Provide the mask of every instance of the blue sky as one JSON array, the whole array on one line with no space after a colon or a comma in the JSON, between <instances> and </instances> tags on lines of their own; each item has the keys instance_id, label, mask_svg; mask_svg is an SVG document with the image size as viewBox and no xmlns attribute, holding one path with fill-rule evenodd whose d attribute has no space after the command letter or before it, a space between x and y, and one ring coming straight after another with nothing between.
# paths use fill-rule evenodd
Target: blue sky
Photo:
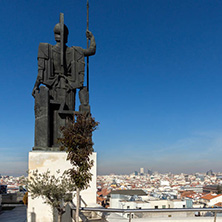
<instances>
[{"instance_id":1,"label":"blue sky","mask_svg":"<svg viewBox=\"0 0 222 222\"><path fill-rule=\"evenodd\" d=\"M90 58L90 102L93 115L100 123L98 130L94 133L95 150L98 154L98 174L115 173L129 173L142 167L163 172L179 172L190 173L198 171L204 172L210 169L221 172L222 138L222 9L222 1L210 0L188 0L184 1L170 0L127 0L90 0L90 16L89 27L95 36L97 44L97 54ZM37 74L37 55L39 42L46 42L54 44L53 27L59 20L59 12L65 13L65 22L69 29L69 39L68 46L77 46L86 47L85 31L86 27L86 1L82 0L62 1L43 0L33 1L2 0L0 12L1 29L0 54L1 67L0 104L0 173L14 175L24 174L27 170L28 152L32 149L34 142L34 100L31 95L32 90Z\"/></svg>"}]
</instances>

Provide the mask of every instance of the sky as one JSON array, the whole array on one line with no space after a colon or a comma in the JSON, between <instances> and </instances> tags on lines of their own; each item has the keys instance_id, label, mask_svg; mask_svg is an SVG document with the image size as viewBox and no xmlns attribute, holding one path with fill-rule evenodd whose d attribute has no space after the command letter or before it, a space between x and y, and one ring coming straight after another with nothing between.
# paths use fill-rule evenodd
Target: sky
<instances>
[{"instance_id":1,"label":"sky","mask_svg":"<svg viewBox=\"0 0 222 222\"><path fill-rule=\"evenodd\" d=\"M98 156L98 174L123 174L138 171L140 167L160 172L184 173L205 172L210 169L216 172L222 171L221 157L222 151L222 1L216 0L188 0L184 1L170 0L104 0L89 0L89 28L95 36L97 47L96 55L91 57L89 62L90 70L90 103L93 117L101 123L93 136L94 148ZM69 37L68 46L80 46L86 49L86 0L63 0L33 1L1 0L0 15L1 26L0 57L1 70L0 97L0 174L21 175L25 174L28 168L28 155L34 144L34 100L31 94L37 75L37 58L38 46L40 42L55 43L53 32L54 25L59 22L59 13L64 12L65 23L69 29Z\"/></svg>"}]
</instances>

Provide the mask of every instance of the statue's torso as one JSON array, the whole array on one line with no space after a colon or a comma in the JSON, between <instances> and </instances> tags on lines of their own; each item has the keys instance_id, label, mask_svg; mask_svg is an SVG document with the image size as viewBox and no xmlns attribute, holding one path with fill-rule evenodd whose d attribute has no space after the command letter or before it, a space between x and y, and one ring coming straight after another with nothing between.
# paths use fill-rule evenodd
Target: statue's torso
<instances>
[{"instance_id":1,"label":"statue's torso","mask_svg":"<svg viewBox=\"0 0 222 222\"><path fill-rule=\"evenodd\" d=\"M74 89L83 87L84 75L84 70L85 68L84 55L81 47L66 47L64 54L65 55L64 62L64 67L61 66L61 54L60 47L57 45L53 46L49 44L45 43L40 43L38 57L39 63L43 62L44 59L44 78L43 83L50 88L57 87L65 87L64 84L60 84L61 81L66 82L66 88Z\"/></svg>"},{"instance_id":2,"label":"statue's torso","mask_svg":"<svg viewBox=\"0 0 222 222\"><path fill-rule=\"evenodd\" d=\"M55 74L60 73L62 72L61 67L61 54L60 47L54 46L52 46L52 51L53 69ZM71 75L72 72L71 67L71 63L74 59L74 50L72 48L66 47L65 52L65 57L64 62L65 60L64 67L64 74L67 75Z\"/></svg>"}]
</instances>

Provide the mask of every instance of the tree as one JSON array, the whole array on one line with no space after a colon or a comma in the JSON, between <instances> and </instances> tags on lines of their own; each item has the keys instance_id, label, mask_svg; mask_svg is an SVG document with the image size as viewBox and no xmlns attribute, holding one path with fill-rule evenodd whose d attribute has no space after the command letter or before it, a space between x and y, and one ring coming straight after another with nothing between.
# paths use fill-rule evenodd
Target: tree
<instances>
[{"instance_id":1,"label":"tree","mask_svg":"<svg viewBox=\"0 0 222 222\"><path fill-rule=\"evenodd\" d=\"M50 175L50 171L48 170L47 172L43 173L39 173L38 170L29 173L30 176L26 183L27 183L28 192L30 192L32 198L40 197L40 196L44 199L46 203L52 206L52 208L53 208L57 209L58 215L58 222L62 222L62 216L65 212L65 208L68 203L72 200L72 193L75 188L75 184L73 184L69 177L69 173L68 175L66 171L61 175L59 175L60 171L57 171L57 177L54 175Z\"/></svg>"},{"instance_id":2,"label":"tree","mask_svg":"<svg viewBox=\"0 0 222 222\"><path fill-rule=\"evenodd\" d=\"M38 170L29 173L30 176L26 183L28 190L31 194L32 199L40 196L44 199L46 203L50 205L58 211L58 222L61 222L62 216L65 212L65 208L68 203L72 200L72 192L76 190L77 199L76 212L76 221L79 222L79 203L80 191L87 188L92 177L90 170L93 165L93 161L89 159L93 151L92 132L97 128L98 124L90 115L84 114L74 114L74 120L69 122L66 126L62 128L63 137L58 139L61 144L61 150L66 150L68 154L67 158L71 163L73 167L64 172L61 176L57 170L57 176L51 175L49 170L43 173L39 173Z\"/></svg>"},{"instance_id":3,"label":"tree","mask_svg":"<svg viewBox=\"0 0 222 222\"><path fill-rule=\"evenodd\" d=\"M74 115L74 119L67 124L68 125L62 128L63 137L58 140L61 144L61 150L66 150L67 154L67 160L69 160L73 167L67 171L72 181L75 185L76 189L77 200L76 207L76 222L80 221L79 220L79 210L80 202L79 204L80 191L86 189L89 185L90 180L92 179L92 174L89 172L93 165L93 161L89 159L91 154L92 154L93 150L92 133L97 127L99 123L94 120L90 114L82 113Z\"/></svg>"}]
</instances>

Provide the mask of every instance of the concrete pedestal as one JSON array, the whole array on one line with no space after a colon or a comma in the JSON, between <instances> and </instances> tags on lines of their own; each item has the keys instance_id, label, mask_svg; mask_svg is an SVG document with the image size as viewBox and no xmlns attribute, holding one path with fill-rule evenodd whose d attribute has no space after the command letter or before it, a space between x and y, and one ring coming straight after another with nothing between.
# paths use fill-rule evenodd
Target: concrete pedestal
<instances>
[{"instance_id":1,"label":"concrete pedestal","mask_svg":"<svg viewBox=\"0 0 222 222\"><path fill-rule=\"evenodd\" d=\"M29 152L29 171L32 171L38 169L39 173L47 172L45 171L49 170L52 175L57 175L56 171L60 170L61 175L65 170L72 168L72 166L69 161L66 160L67 156L67 152L37 151ZM32 199L29 193L28 201L27 222L57 222L57 216L55 211L47 204L45 204L43 198L38 198ZM90 186L87 190L81 191L80 195L83 200L87 203L87 206L96 206L96 190L97 192L96 186L97 168L97 164L96 153L94 152L90 158L94 161L94 165L91 170L92 175L92 181L90 182ZM63 221L69 222L70 212L68 212L62 217L66 220Z\"/></svg>"}]
</instances>

